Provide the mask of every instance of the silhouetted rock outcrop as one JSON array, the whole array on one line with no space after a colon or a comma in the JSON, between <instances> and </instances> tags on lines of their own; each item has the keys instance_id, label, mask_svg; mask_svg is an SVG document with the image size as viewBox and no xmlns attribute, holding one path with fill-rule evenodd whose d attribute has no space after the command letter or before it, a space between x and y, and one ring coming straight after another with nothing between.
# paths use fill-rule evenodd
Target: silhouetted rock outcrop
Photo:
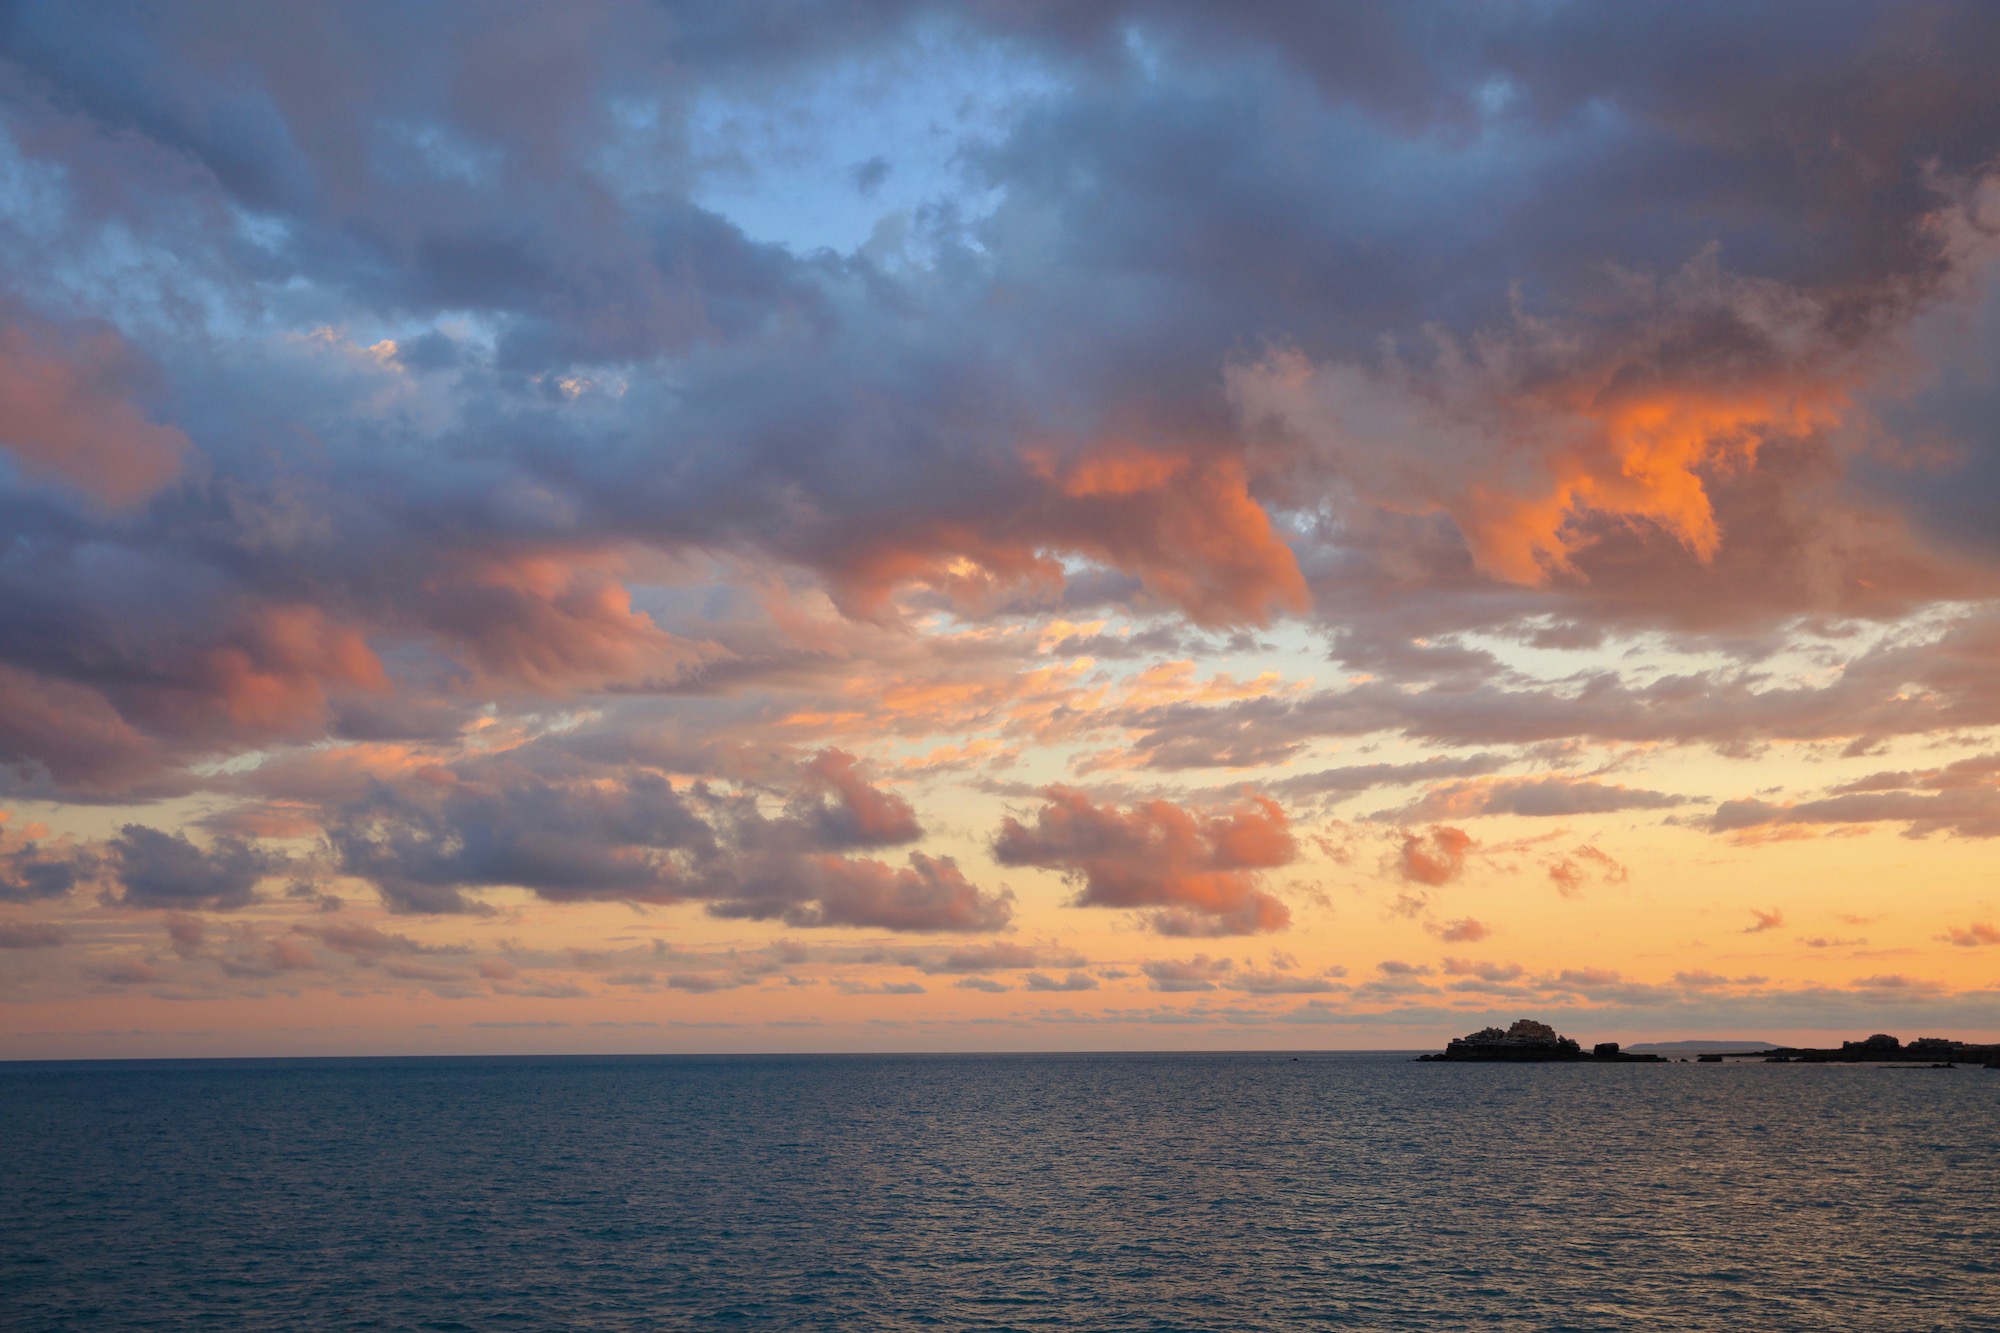
<instances>
[{"instance_id":1,"label":"silhouetted rock outcrop","mask_svg":"<svg viewBox=\"0 0 2000 1333\"><path fill-rule=\"evenodd\" d=\"M1489 1027L1449 1042L1446 1051L1431 1059L1493 1061L1533 1061L1576 1060L1583 1057L1578 1042L1560 1035L1551 1026L1529 1019L1519 1019L1506 1030Z\"/></svg>"},{"instance_id":2,"label":"silhouetted rock outcrop","mask_svg":"<svg viewBox=\"0 0 2000 1333\"><path fill-rule=\"evenodd\" d=\"M1963 1064L1981 1064L1988 1069L2000 1069L2000 1044L1984 1045L1943 1038L1919 1038L1905 1044L1892 1035L1879 1033L1859 1041L1846 1041L1838 1048L1770 1048L1751 1051L1706 1052L1697 1056L1700 1063L1755 1057L1769 1063L1828 1062L1861 1063L1903 1063L1930 1062L1929 1067L1945 1068ZM1417 1057L1426 1061L1541 1062L1545 1061L1662 1062L1662 1055L1624 1052L1616 1041L1597 1043L1587 1054L1576 1041L1535 1020L1520 1019L1504 1030L1492 1026L1451 1041L1444 1052Z\"/></svg>"},{"instance_id":3,"label":"silhouetted rock outcrop","mask_svg":"<svg viewBox=\"0 0 2000 1333\"><path fill-rule=\"evenodd\" d=\"M1507 1029L1489 1027L1450 1042L1444 1052L1418 1057L1430 1061L1535 1062L1556 1061L1658 1062L1659 1056L1622 1053L1617 1042L1599 1043L1586 1055L1577 1041L1559 1034L1549 1025L1528 1019L1519 1019Z\"/></svg>"},{"instance_id":4,"label":"silhouetted rock outcrop","mask_svg":"<svg viewBox=\"0 0 2000 1333\"><path fill-rule=\"evenodd\" d=\"M1905 1044L1892 1035L1879 1033L1859 1041L1844 1041L1839 1048L1779 1048L1766 1054L1772 1062L1837 1063L1883 1063L1923 1061L1937 1063L1985 1063L1992 1067L2000 1067L2000 1045L1973 1044L1945 1038L1919 1038Z\"/></svg>"},{"instance_id":5,"label":"silhouetted rock outcrop","mask_svg":"<svg viewBox=\"0 0 2000 1333\"><path fill-rule=\"evenodd\" d=\"M1861 1041L1843 1041L1841 1050L1855 1059L1866 1060L1897 1059L1903 1055L1902 1044L1893 1035L1877 1033Z\"/></svg>"}]
</instances>

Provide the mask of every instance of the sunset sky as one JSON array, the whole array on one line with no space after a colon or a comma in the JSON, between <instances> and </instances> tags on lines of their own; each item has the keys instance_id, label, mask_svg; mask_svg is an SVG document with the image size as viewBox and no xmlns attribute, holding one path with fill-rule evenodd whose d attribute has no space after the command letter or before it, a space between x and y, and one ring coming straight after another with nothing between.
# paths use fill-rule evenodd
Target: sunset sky
<instances>
[{"instance_id":1,"label":"sunset sky","mask_svg":"<svg viewBox=\"0 0 2000 1333\"><path fill-rule=\"evenodd\" d=\"M444 1052L1416 1047L1524 1016L1591 1039L2000 1036L2000 19L1990 5L825 3L739 4L9 6L0 30L0 1057Z\"/></svg>"}]
</instances>

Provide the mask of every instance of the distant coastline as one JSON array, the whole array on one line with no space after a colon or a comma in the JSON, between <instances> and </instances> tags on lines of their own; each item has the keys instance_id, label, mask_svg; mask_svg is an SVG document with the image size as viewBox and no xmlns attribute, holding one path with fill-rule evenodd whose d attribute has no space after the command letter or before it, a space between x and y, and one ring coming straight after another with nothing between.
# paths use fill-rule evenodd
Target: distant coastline
<instances>
[{"instance_id":1,"label":"distant coastline","mask_svg":"<svg viewBox=\"0 0 2000 1333\"><path fill-rule=\"evenodd\" d=\"M2000 1070L2000 1044L1975 1044L1947 1038L1919 1038L1906 1043L1889 1034L1878 1033L1864 1039L1843 1042L1839 1048L1783 1047L1764 1042L1726 1042L1699 1039L1646 1044L1625 1050L1616 1042L1595 1043L1587 1052L1579 1041L1558 1033L1552 1026L1532 1019L1518 1019L1507 1030L1491 1026L1450 1041L1444 1051L1416 1057L1425 1062L1541 1062L1662 1063L1694 1055L1698 1062L1713 1063L1729 1059L1760 1059L1768 1063L1886 1063L1946 1068L1969 1064Z\"/></svg>"}]
</instances>

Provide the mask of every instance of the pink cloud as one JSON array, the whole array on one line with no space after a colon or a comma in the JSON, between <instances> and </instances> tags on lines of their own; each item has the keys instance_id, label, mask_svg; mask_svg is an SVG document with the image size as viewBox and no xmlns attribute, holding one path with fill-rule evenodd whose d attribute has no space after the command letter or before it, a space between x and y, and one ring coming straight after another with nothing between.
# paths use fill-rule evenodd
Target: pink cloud
<instances>
[{"instance_id":1,"label":"pink cloud","mask_svg":"<svg viewBox=\"0 0 2000 1333\"><path fill-rule=\"evenodd\" d=\"M587 549L492 550L442 559L418 591L423 625L483 680L555 695L620 680L675 680L684 672L725 655L719 645L678 638L632 605L630 590L619 578L625 563L616 553Z\"/></svg>"},{"instance_id":2,"label":"pink cloud","mask_svg":"<svg viewBox=\"0 0 2000 1333\"><path fill-rule=\"evenodd\" d=\"M1242 458L1229 451L1111 441L1067 450L1038 445L1024 449L1018 483L1028 489L1011 512L904 520L892 528L852 533L813 555L844 605L862 615L881 615L898 584L921 583L939 589L970 610L1028 591L1053 596L1064 584L1063 568L1050 551L1085 556L1135 576L1151 598L1174 607L1197 625L1264 624L1280 612L1305 610L1311 596L1296 559L1249 488L1251 479Z\"/></svg>"},{"instance_id":3,"label":"pink cloud","mask_svg":"<svg viewBox=\"0 0 2000 1333\"><path fill-rule=\"evenodd\" d=\"M1757 934L1784 926L1784 917L1781 910L1775 908L1770 911L1750 909L1755 923L1745 928L1742 933Z\"/></svg>"},{"instance_id":4,"label":"pink cloud","mask_svg":"<svg viewBox=\"0 0 2000 1333\"><path fill-rule=\"evenodd\" d=\"M1563 897L1578 897L1594 876L1607 883L1623 883L1628 877L1628 868L1595 846L1585 845L1551 863L1548 868L1549 877Z\"/></svg>"},{"instance_id":5,"label":"pink cloud","mask_svg":"<svg viewBox=\"0 0 2000 1333\"><path fill-rule=\"evenodd\" d=\"M1172 935L1234 934L1283 929L1291 915L1283 903L1259 887L1259 872L1290 863L1298 855L1283 809L1269 797L1253 796L1221 812L1196 812L1165 800L1146 801L1124 810L1094 803L1083 791L1058 786L1044 789L1044 804L1030 825L1008 816L994 842L995 857L1004 865L1029 865L1058 870L1083 886L1074 905L1158 909L1147 916L1155 931Z\"/></svg>"},{"instance_id":6,"label":"pink cloud","mask_svg":"<svg viewBox=\"0 0 2000 1333\"><path fill-rule=\"evenodd\" d=\"M1525 969L1518 964L1500 964L1446 956L1443 962L1443 970L1446 975L1469 976L1490 983L1506 983L1516 981L1524 975Z\"/></svg>"},{"instance_id":7,"label":"pink cloud","mask_svg":"<svg viewBox=\"0 0 2000 1333\"><path fill-rule=\"evenodd\" d=\"M1004 890L992 894L969 881L951 857L912 852L905 867L892 867L878 860L824 854L806 857L796 864L798 905L782 913L786 923L801 927L824 926L869 927L902 931L981 931L1004 929L1013 914L1013 894Z\"/></svg>"},{"instance_id":8,"label":"pink cloud","mask_svg":"<svg viewBox=\"0 0 2000 1333\"><path fill-rule=\"evenodd\" d=\"M181 430L149 421L131 401L126 381L131 374L131 356L117 333L105 328L65 338L18 321L0 329L0 441L30 474L59 477L111 505L129 505L152 494L176 474L191 444Z\"/></svg>"},{"instance_id":9,"label":"pink cloud","mask_svg":"<svg viewBox=\"0 0 2000 1333\"><path fill-rule=\"evenodd\" d=\"M1441 886L1457 878L1463 871L1467 851L1476 845L1475 840L1461 829L1438 824L1423 834L1412 833L1404 835L1396 861L1397 871L1409 881L1434 887Z\"/></svg>"}]
</instances>

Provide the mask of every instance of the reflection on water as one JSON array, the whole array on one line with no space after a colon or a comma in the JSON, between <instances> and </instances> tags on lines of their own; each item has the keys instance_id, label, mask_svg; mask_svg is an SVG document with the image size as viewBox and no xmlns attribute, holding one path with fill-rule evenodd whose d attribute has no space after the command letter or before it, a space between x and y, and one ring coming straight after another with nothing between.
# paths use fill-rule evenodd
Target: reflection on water
<instances>
[{"instance_id":1,"label":"reflection on water","mask_svg":"<svg viewBox=\"0 0 2000 1333\"><path fill-rule=\"evenodd\" d=\"M0 1067L0 1299L8 1329L657 1329L717 1324L780 1328L1300 1329L1625 1328L1691 1330L2000 1328L2000 1072L1760 1065L1418 1065L1390 1056L1139 1055L285 1062Z\"/></svg>"}]
</instances>

